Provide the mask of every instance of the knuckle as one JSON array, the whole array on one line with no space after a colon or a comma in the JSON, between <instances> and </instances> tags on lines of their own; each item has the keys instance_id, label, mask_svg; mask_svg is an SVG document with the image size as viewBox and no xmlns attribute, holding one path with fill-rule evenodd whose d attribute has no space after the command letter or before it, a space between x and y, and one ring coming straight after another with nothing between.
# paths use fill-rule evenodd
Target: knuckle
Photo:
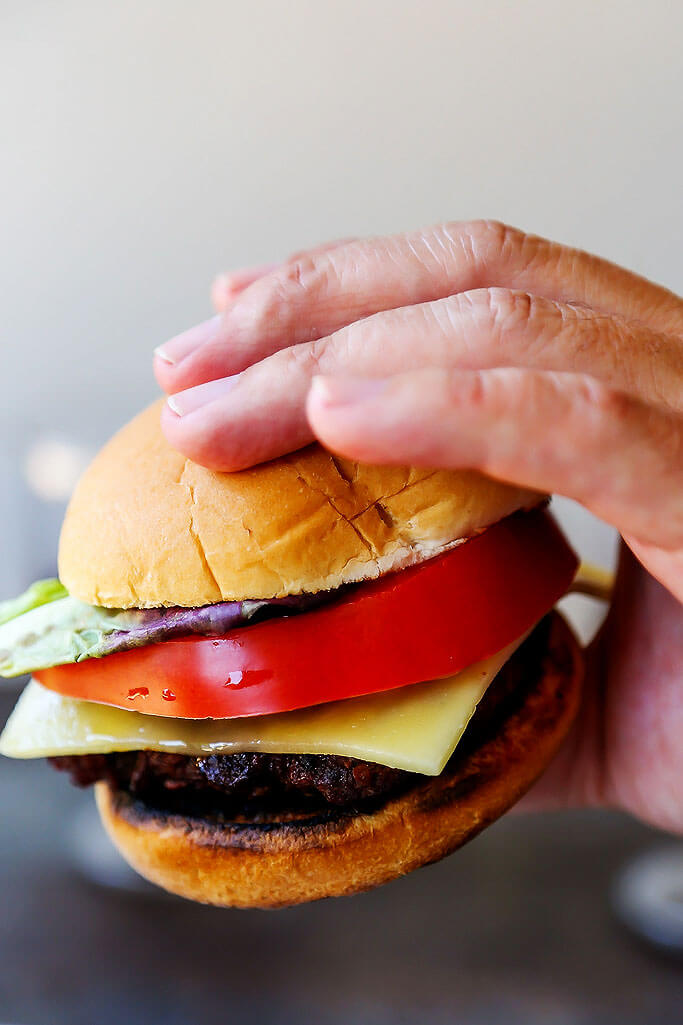
<instances>
[{"instance_id":1,"label":"knuckle","mask_svg":"<svg viewBox=\"0 0 683 1025\"><path fill-rule=\"evenodd\" d=\"M329 348L329 340L325 337L311 342L298 344L284 350L276 356L281 365L280 369L285 377L302 373L309 377L325 370L326 358Z\"/></svg>"},{"instance_id":2,"label":"knuckle","mask_svg":"<svg viewBox=\"0 0 683 1025\"><path fill-rule=\"evenodd\" d=\"M616 426L625 423L630 417L632 413L632 401L627 394L619 391L593 378L585 377L578 383L578 392L583 404L593 410L600 419Z\"/></svg>"},{"instance_id":3,"label":"knuckle","mask_svg":"<svg viewBox=\"0 0 683 1025\"><path fill-rule=\"evenodd\" d=\"M592 433L595 438L602 438L605 445L620 447L635 439L645 425L641 422L638 426L639 416L633 398L626 393L588 376L581 376L574 392L573 414L582 432Z\"/></svg>"},{"instance_id":4,"label":"knuckle","mask_svg":"<svg viewBox=\"0 0 683 1025\"><path fill-rule=\"evenodd\" d=\"M526 292L497 287L474 289L453 295L434 305L434 313L443 334L457 334L464 345L483 356L486 352L494 356L502 350L521 352L532 351L536 345L542 344L547 333L545 319L547 313L545 300Z\"/></svg>"},{"instance_id":5,"label":"knuckle","mask_svg":"<svg viewBox=\"0 0 683 1025\"><path fill-rule=\"evenodd\" d=\"M272 318L278 321L287 322L303 304L314 304L326 287L328 274L326 257L303 254L274 271L268 278L268 290L264 297L260 314L262 318Z\"/></svg>"},{"instance_id":6,"label":"knuckle","mask_svg":"<svg viewBox=\"0 0 683 1025\"><path fill-rule=\"evenodd\" d=\"M465 232L475 245L476 249L488 249L492 248L498 250L505 245L508 234L512 229L500 220L480 218L468 222L463 226Z\"/></svg>"},{"instance_id":7,"label":"knuckle","mask_svg":"<svg viewBox=\"0 0 683 1025\"><path fill-rule=\"evenodd\" d=\"M512 254L517 247L521 245L525 234L499 220L477 219L460 226L460 230L466 246L472 259L484 265L494 260L499 261L501 256L505 258Z\"/></svg>"},{"instance_id":8,"label":"knuckle","mask_svg":"<svg viewBox=\"0 0 683 1025\"><path fill-rule=\"evenodd\" d=\"M482 309L494 329L501 335L506 332L514 331L519 334L524 334L539 318L541 301L537 297L525 291L498 287L492 287L481 291L480 302Z\"/></svg>"},{"instance_id":9,"label":"knuckle","mask_svg":"<svg viewBox=\"0 0 683 1025\"><path fill-rule=\"evenodd\" d=\"M528 269L538 261L547 261L551 252L561 253L562 248L538 236L523 231L499 220L487 219L478 219L465 222L448 222L441 226L441 231L460 252L468 263L477 270L484 285L488 274L500 273L502 267L509 266L519 270Z\"/></svg>"},{"instance_id":10,"label":"knuckle","mask_svg":"<svg viewBox=\"0 0 683 1025\"><path fill-rule=\"evenodd\" d=\"M307 365L313 368L313 372L324 371L326 367L327 359L330 349L330 341L329 337L324 337L313 340L309 343L306 358Z\"/></svg>"},{"instance_id":11,"label":"knuckle","mask_svg":"<svg viewBox=\"0 0 683 1025\"><path fill-rule=\"evenodd\" d=\"M320 278L320 262L318 256L304 253L297 256L276 271L275 276L281 290L291 292L300 291L308 291Z\"/></svg>"},{"instance_id":12,"label":"knuckle","mask_svg":"<svg viewBox=\"0 0 683 1025\"><path fill-rule=\"evenodd\" d=\"M273 291L277 297L288 301L297 297L299 293L308 291L314 283L317 275L317 266L314 258L306 255L302 255L285 264L275 272L272 278Z\"/></svg>"},{"instance_id":13,"label":"knuckle","mask_svg":"<svg viewBox=\"0 0 683 1025\"><path fill-rule=\"evenodd\" d=\"M487 375L478 371L472 371L464 374L460 373L450 373L447 378L448 388L448 405L457 408L465 404L474 411L480 410L489 405L490 401L490 388L488 383L489 379Z\"/></svg>"}]
</instances>

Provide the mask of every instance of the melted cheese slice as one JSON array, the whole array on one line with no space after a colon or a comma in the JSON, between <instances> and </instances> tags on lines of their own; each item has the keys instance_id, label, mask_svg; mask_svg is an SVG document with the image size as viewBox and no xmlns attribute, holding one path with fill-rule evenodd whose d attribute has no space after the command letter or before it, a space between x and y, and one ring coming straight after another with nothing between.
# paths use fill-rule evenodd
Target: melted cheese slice
<instances>
[{"instance_id":1,"label":"melted cheese slice","mask_svg":"<svg viewBox=\"0 0 683 1025\"><path fill-rule=\"evenodd\" d=\"M32 680L23 693L0 738L0 754L17 759L149 750L196 756L244 752L320 754L348 756L428 775L438 775L449 759L487 687L522 639L493 656L473 665L453 676L364 697L334 702L287 713L222 720L194 720L155 716L61 696Z\"/></svg>"}]
</instances>

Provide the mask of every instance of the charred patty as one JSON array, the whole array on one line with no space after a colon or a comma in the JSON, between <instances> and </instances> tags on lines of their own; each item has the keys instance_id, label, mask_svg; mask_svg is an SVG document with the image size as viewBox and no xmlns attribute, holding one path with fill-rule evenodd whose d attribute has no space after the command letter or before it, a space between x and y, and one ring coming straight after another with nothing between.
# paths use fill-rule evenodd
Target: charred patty
<instances>
[{"instance_id":1,"label":"charred patty","mask_svg":"<svg viewBox=\"0 0 683 1025\"><path fill-rule=\"evenodd\" d=\"M297 811L318 812L330 807L359 810L375 806L425 781L422 775L347 757L324 755L247 753L196 757L150 751L64 757L49 759L56 769L69 772L73 783L84 788L101 781L153 809L179 814L252 817L275 812ZM453 758L460 756L495 726L497 720L510 713L526 686L535 682L547 643L549 622L546 617L501 669L480 703Z\"/></svg>"}]
</instances>

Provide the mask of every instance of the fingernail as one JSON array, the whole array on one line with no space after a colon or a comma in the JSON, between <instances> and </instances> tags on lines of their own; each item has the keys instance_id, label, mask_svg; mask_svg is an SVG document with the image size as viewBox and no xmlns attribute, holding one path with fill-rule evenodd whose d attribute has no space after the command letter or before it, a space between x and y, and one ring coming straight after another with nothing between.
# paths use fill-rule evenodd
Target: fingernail
<instances>
[{"instance_id":1,"label":"fingernail","mask_svg":"<svg viewBox=\"0 0 683 1025\"><path fill-rule=\"evenodd\" d=\"M230 393L241 375L237 374L229 377L208 382L177 393L168 397L167 405L177 416L182 417L191 413Z\"/></svg>"},{"instance_id":2,"label":"fingernail","mask_svg":"<svg viewBox=\"0 0 683 1025\"><path fill-rule=\"evenodd\" d=\"M154 350L154 355L160 359L164 362L170 365L174 365L176 361L169 353L167 353L163 346L157 346Z\"/></svg>"},{"instance_id":3,"label":"fingernail","mask_svg":"<svg viewBox=\"0 0 683 1025\"><path fill-rule=\"evenodd\" d=\"M176 365L206 342L210 341L216 336L221 319L221 315L217 315L172 338L154 350L155 355L160 359L170 365Z\"/></svg>"},{"instance_id":4,"label":"fingernail","mask_svg":"<svg viewBox=\"0 0 683 1025\"><path fill-rule=\"evenodd\" d=\"M346 406L356 404L375 397L385 390L387 383L387 379L374 379L343 377L315 376L312 382L310 394L313 401L327 407Z\"/></svg>"}]
</instances>

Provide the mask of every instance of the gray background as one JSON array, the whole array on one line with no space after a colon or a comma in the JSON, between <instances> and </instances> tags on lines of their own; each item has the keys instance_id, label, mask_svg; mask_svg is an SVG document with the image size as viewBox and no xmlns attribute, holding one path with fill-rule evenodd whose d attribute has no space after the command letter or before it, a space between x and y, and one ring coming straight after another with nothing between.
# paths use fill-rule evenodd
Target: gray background
<instances>
[{"instance_id":1,"label":"gray background","mask_svg":"<svg viewBox=\"0 0 683 1025\"><path fill-rule=\"evenodd\" d=\"M36 576L51 572L63 503L36 498L35 480L48 473L45 443L66 442L75 464L156 393L149 360L153 346L209 313L209 282L217 270L279 258L296 248L338 236L399 231L447 218L495 217L603 254L680 291L682 278L683 6L679 2L500 0L234 2L0 0L0 348L2 359L0 530L0 596L12 593ZM625 854L652 841L649 832L614 816L505 821L458 857L368 898L273 916L212 913L182 905L127 902L78 883L64 845L70 812L85 801L42 766L1 765L0 1013L26 1023L185 1022L208 1015L268 1021L672 1022L681 980L677 968L632 945L610 920L605 886ZM565 502L560 511L583 555L609 563L614 545L612 533ZM68 489L69 465L57 474L56 495ZM594 615L583 607L584 628Z\"/></svg>"},{"instance_id":2,"label":"gray background","mask_svg":"<svg viewBox=\"0 0 683 1025\"><path fill-rule=\"evenodd\" d=\"M54 435L95 447L156 393L149 356L154 345L209 313L208 286L216 270L284 257L290 250L339 236L399 231L447 218L496 217L605 255L677 289L683 268L681 187L683 66L683 6L675 0L576 2L427 0L421 3L301 0L297 3L123 0L109 5L75 1L5 0L0 6L0 259L3 390L0 430L19 461L34 439ZM608 559L609 535L573 511L568 520L585 554ZM24 571L22 546L33 559L45 558L33 538L16 538L7 587L12 591ZM59 516L42 533L52 546Z\"/></svg>"},{"instance_id":3,"label":"gray background","mask_svg":"<svg viewBox=\"0 0 683 1025\"><path fill-rule=\"evenodd\" d=\"M3 420L91 433L97 440L154 394L148 357L153 346L208 313L208 283L216 270L285 256L291 249L339 236L398 231L446 218L493 216L598 252L679 289L683 270L681 182L683 67L683 6L675 0L574 0L571 4L534 0L424 0L420 3L351 0L235 3L218 0L123 0L111 5L79 0L2 0L0 44L2 247Z\"/></svg>"}]
</instances>

